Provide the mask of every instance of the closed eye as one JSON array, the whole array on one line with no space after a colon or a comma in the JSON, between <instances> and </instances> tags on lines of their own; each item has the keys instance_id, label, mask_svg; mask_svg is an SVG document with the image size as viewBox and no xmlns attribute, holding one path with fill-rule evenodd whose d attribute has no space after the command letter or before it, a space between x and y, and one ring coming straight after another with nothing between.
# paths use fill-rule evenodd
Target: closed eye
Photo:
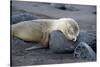
<instances>
[{"instance_id":1,"label":"closed eye","mask_svg":"<svg viewBox=\"0 0 100 67\"><path fill-rule=\"evenodd\" d=\"M72 34L73 34L74 31L72 27L70 25L68 32Z\"/></svg>"},{"instance_id":2,"label":"closed eye","mask_svg":"<svg viewBox=\"0 0 100 67\"><path fill-rule=\"evenodd\" d=\"M71 35L73 35L73 32L70 30L68 30L68 33Z\"/></svg>"}]
</instances>

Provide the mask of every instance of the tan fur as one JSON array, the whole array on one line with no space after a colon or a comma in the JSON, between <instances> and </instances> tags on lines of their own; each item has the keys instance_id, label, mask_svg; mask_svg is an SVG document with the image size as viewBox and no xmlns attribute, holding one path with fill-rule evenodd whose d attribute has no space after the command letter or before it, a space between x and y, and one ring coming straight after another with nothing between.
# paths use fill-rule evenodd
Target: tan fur
<instances>
[{"instance_id":1,"label":"tan fur","mask_svg":"<svg viewBox=\"0 0 100 67\"><path fill-rule=\"evenodd\" d=\"M67 39L71 40L76 39L79 33L79 27L76 21L70 18L61 18L59 19L41 19L35 20L25 21L15 24L14 23L11 27L13 28L11 28L12 32L12 36L13 35L17 37L26 41L32 41L39 42L45 44L47 43L49 38L48 37L50 32L57 30L62 31L60 32L64 32L63 33Z\"/></svg>"}]
</instances>

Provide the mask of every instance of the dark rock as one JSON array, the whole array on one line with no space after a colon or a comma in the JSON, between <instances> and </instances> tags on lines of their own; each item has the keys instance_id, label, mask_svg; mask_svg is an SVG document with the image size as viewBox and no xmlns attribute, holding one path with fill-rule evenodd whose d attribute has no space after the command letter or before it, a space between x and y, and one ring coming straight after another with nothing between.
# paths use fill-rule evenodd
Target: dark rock
<instances>
[{"instance_id":1,"label":"dark rock","mask_svg":"<svg viewBox=\"0 0 100 67\"><path fill-rule=\"evenodd\" d=\"M51 33L50 34L49 46L51 51L57 53L65 53L68 52L66 53L70 52L69 53L73 52L74 48L73 43L74 45L74 42L67 39L66 38L62 32L58 31L54 31Z\"/></svg>"},{"instance_id":2,"label":"dark rock","mask_svg":"<svg viewBox=\"0 0 100 67\"><path fill-rule=\"evenodd\" d=\"M23 21L25 21L37 19L38 18L29 13L20 13L22 14L12 15L11 18L11 24L13 24Z\"/></svg>"},{"instance_id":3,"label":"dark rock","mask_svg":"<svg viewBox=\"0 0 100 67\"><path fill-rule=\"evenodd\" d=\"M93 14L97 14L97 12L95 11L93 12L91 13Z\"/></svg>"},{"instance_id":4,"label":"dark rock","mask_svg":"<svg viewBox=\"0 0 100 67\"><path fill-rule=\"evenodd\" d=\"M70 4L69 5L63 4L55 4L53 3L50 5L56 8L61 10L74 11L79 11L79 9Z\"/></svg>"},{"instance_id":5,"label":"dark rock","mask_svg":"<svg viewBox=\"0 0 100 67\"><path fill-rule=\"evenodd\" d=\"M75 41L75 46L77 46L80 42L84 42L87 43L96 53L96 32L89 32L81 31L79 34L79 35L76 42Z\"/></svg>"},{"instance_id":6,"label":"dark rock","mask_svg":"<svg viewBox=\"0 0 100 67\"><path fill-rule=\"evenodd\" d=\"M88 47L88 44L84 42L80 42L77 46L74 51L74 58L82 59L91 61L95 61L96 59L96 54L95 53L89 45Z\"/></svg>"},{"instance_id":7,"label":"dark rock","mask_svg":"<svg viewBox=\"0 0 100 67\"><path fill-rule=\"evenodd\" d=\"M80 42L84 42L87 43L96 53L96 33L94 32L80 32L79 36L78 37L76 42L71 41L65 38L65 36L63 35L64 34L58 31L53 31L55 32L50 33L49 45L50 49L51 50L56 53L61 53L66 52L64 53L68 52L66 53L71 52L73 52L73 50L76 46L77 48L77 46ZM73 47L73 48L72 49L72 47Z\"/></svg>"},{"instance_id":8,"label":"dark rock","mask_svg":"<svg viewBox=\"0 0 100 67\"><path fill-rule=\"evenodd\" d=\"M65 10L66 10L65 4L55 4L53 3L50 5L58 9Z\"/></svg>"}]
</instances>

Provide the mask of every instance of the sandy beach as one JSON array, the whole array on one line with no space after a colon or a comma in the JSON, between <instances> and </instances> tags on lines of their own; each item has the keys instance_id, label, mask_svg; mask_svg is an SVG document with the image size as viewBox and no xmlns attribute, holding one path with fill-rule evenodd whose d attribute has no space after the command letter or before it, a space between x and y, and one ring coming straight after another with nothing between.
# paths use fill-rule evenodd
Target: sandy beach
<instances>
[{"instance_id":1,"label":"sandy beach","mask_svg":"<svg viewBox=\"0 0 100 67\"><path fill-rule=\"evenodd\" d=\"M20 14L23 13L28 13L32 15L37 18L50 18L48 19L57 18L63 18L61 17L71 18L75 19L78 23L80 27L80 30L83 31L96 31L96 6L88 5L80 5L70 4L66 4L66 9L60 9L55 7L51 5L49 4L51 3L41 3L33 2L17 1L12 1L11 6L12 7L11 10L11 14L14 15ZM33 65L50 64L68 63L84 62L88 62L85 60L74 58L73 57L73 53L69 54L70 53L61 54L57 54L53 53L48 49L40 49L28 51L25 51L24 49L31 46L36 43L26 42L14 37L14 39L11 35L11 65L16 66L22 66Z\"/></svg>"}]
</instances>

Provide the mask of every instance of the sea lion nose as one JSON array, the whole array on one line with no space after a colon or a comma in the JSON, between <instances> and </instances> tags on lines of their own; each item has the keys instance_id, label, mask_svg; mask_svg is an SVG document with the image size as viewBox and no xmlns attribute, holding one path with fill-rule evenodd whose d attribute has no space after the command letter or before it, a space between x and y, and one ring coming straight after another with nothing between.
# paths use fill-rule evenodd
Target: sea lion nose
<instances>
[{"instance_id":1,"label":"sea lion nose","mask_svg":"<svg viewBox=\"0 0 100 67\"><path fill-rule=\"evenodd\" d=\"M72 39L75 43L76 40L76 37Z\"/></svg>"}]
</instances>

